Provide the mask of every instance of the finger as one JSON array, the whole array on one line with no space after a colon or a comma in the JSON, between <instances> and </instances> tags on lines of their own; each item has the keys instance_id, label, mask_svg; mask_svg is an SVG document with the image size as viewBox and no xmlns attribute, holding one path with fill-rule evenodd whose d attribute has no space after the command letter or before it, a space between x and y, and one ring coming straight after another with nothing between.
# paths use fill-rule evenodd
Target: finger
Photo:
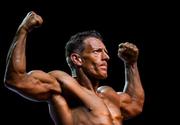
<instances>
[{"instance_id":1,"label":"finger","mask_svg":"<svg viewBox=\"0 0 180 125\"><path fill-rule=\"evenodd\" d=\"M121 43L117 46L120 48L122 48L124 45L124 43Z\"/></svg>"},{"instance_id":2,"label":"finger","mask_svg":"<svg viewBox=\"0 0 180 125\"><path fill-rule=\"evenodd\" d=\"M37 17L39 24L42 24L43 22L43 20L41 16L37 15Z\"/></svg>"}]
</instances>

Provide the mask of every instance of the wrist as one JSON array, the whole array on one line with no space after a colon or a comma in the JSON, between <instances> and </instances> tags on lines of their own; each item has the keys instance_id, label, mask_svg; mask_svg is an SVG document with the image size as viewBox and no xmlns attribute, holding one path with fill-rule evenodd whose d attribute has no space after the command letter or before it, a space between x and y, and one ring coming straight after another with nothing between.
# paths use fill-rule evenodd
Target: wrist
<instances>
[{"instance_id":1,"label":"wrist","mask_svg":"<svg viewBox=\"0 0 180 125\"><path fill-rule=\"evenodd\" d=\"M137 61L135 62L124 62L125 67L129 68L127 67L133 67L137 66Z\"/></svg>"}]
</instances>

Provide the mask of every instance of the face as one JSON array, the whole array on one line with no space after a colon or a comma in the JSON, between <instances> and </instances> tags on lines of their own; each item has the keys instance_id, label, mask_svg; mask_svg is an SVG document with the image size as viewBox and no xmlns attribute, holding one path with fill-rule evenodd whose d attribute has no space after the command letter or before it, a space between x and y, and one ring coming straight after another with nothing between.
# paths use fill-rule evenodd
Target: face
<instances>
[{"instance_id":1,"label":"face","mask_svg":"<svg viewBox=\"0 0 180 125\"><path fill-rule=\"evenodd\" d=\"M109 59L109 57L105 46L102 41L96 38L92 37L85 39L84 43L85 47L85 48L81 54L80 55L82 59L82 67L85 73L91 77L98 79L103 79L107 78L107 69L108 65L107 62Z\"/></svg>"}]
</instances>

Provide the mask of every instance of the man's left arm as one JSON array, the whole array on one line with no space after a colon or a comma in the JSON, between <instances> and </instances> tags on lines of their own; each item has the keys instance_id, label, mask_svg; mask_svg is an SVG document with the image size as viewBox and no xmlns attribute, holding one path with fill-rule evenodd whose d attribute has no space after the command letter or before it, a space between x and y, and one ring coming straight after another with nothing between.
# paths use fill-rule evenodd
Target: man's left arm
<instances>
[{"instance_id":1,"label":"man's left arm","mask_svg":"<svg viewBox=\"0 0 180 125\"><path fill-rule=\"evenodd\" d=\"M118 93L120 98L120 105L121 111L125 119L133 117L137 115L142 112L143 107L144 103L144 90L141 83L140 75L138 70L137 61L139 53L139 51L137 47L133 44L128 42L124 43L122 43L119 45L118 56L124 61L125 67L125 85L122 93Z\"/></svg>"}]
</instances>

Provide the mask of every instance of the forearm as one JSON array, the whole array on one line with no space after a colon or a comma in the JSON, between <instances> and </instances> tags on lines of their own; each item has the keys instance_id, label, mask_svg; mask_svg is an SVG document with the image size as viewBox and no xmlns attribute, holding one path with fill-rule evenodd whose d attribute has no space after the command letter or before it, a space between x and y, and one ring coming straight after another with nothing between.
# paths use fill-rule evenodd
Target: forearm
<instances>
[{"instance_id":1,"label":"forearm","mask_svg":"<svg viewBox=\"0 0 180 125\"><path fill-rule=\"evenodd\" d=\"M59 95L56 94L52 95L52 96L49 101L49 109L50 115L56 125L61 125L59 124L68 125L72 125L73 123L72 113L65 99L59 94L57 94Z\"/></svg>"},{"instance_id":2,"label":"forearm","mask_svg":"<svg viewBox=\"0 0 180 125\"><path fill-rule=\"evenodd\" d=\"M130 64L125 63L125 86L123 91L130 95L132 99L133 102L133 100L136 101L140 101L140 103L143 103L144 101L144 92L141 82L138 69L137 65L137 61L136 63Z\"/></svg>"},{"instance_id":3,"label":"forearm","mask_svg":"<svg viewBox=\"0 0 180 125\"><path fill-rule=\"evenodd\" d=\"M26 73L26 60L25 53L26 43L27 33L35 27L37 27L41 25L43 21L41 17L32 11L28 13L18 28L13 41L11 45L11 47L8 54L7 61L7 66L5 74L5 80L8 79L19 79L19 76Z\"/></svg>"},{"instance_id":4,"label":"forearm","mask_svg":"<svg viewBox=\"0 0 180 125\"><path fill-rule=\"evenodd\" d=\"M8 53L7 58L7 62L5 76L5 80L9 79L14 77L15 74L24 74L26 72L26 68L25 51L26 41L27 33L25 29L21 28L20 27L17 31L15 36Z\"/></svg>"},{"instance_id":5,"label":"forearm","mask_svg":"<svg viewBox=\"0 0 180 125\"><path fill-rule=\"evenodd\" d=\"M120 98L120 105L122 113L124 117L124 119L127 119L135 116L142 112L143 107L144 103L144 91L141 82L138 70L137 63L136 61L135 63L131 64L125 64L125 84L124 93L121 93L119 94Z\"/></svg>"}]
</instances>

